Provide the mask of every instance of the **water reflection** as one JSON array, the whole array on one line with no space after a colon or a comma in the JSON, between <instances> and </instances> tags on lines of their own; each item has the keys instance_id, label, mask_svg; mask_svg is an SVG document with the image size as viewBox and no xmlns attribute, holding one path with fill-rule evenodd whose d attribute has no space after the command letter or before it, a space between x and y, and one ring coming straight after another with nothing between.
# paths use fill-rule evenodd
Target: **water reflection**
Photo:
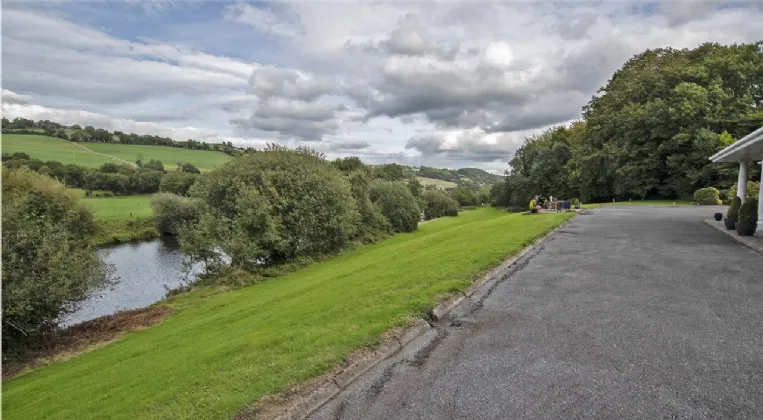
<instances>
[{"instance_id":1,"label":"water reflection","mask_svg":"<svg viewBox=\"0 0 763 420\"><path fill-rule=\"evenodd\" d=\"M94 291L90 298L82 304L79 310L64 320L63 325L71 325L120 311L148 306L164 298L168 290L179 287L194 279L201 269L197 266L191 268L190 273L184 264L188 260L181 252L176 238L168 236L149 241L122 244L99 249L98 253L101 258L115 267L116 284L107 289Z\"/></svg>"}]
</instances>

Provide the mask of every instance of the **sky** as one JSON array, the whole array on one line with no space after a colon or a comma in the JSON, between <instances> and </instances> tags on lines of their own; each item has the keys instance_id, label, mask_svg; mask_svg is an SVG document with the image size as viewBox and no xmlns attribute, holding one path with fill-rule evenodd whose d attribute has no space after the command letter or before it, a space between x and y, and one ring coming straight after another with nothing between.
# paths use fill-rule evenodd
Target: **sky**
<instances>
[{"instance_id":1,"label":"sky","mask_svg":"<svg viewBox=\"0 0 763 420\"><path fill-rule=\"evenodd\" d=\"M582 107L631 56L651 47L693 48L706 41L730 44L763 40L763 1L731 2L708 0L642 1L638 0L578 1L364 1L274 1L257 3L212 1L2 1L2 114L7 118L47 119L65 124L92 125L99 128L213 142L230 141L239 146L262 147L270 142L311 147L333 158L356 155L368 163L394 163L452 168L476 167L500 174L523 140L550 127L580 119Z\"/></svg>"}]
</instances>

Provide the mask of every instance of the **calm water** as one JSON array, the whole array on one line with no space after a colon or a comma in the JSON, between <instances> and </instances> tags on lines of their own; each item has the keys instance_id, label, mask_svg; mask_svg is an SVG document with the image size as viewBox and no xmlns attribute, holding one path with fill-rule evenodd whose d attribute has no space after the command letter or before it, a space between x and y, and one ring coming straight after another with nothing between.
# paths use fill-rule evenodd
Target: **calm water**
<instances>
[{"instance_id":1,"label":"calm water","mask_svg":"<svg viewBox=\"0 0 763 420\"><path fill-rule=\"evenodd\" d=\"M193 279L198 271L198 267L194 267L189 275L184 266L186 259L180 250L176 238L167 236L149 241L123 244L102 248L98 252L101 259L115 266L117 282L109 288L95 291L88 300L83 303L78 311L64 320L63 325L71 325L123 310L135 309L148 306L164 298L169 290L180 286Z\"/></svg>"}]
</instances>

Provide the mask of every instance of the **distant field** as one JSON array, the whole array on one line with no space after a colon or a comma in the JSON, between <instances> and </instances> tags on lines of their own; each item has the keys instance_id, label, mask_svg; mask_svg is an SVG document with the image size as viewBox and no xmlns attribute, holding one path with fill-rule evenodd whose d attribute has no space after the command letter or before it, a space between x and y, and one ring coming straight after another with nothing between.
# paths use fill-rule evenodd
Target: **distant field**
<instances>
[{"instance_id":1,"label":"distant field","mask_svg":"<svg viewBox=\"0 0 763 420\"><path fill-rule=\"evenodd\" d=\"M79 200L89 207L97 219L108 220L122 220L151 217L152 213L150 204L152 197L151 195L136 195L132 196L104 197L86 197Z\"/></svg>"},{"instance_id":2,"label":"distant field","mask_svg":"<svg viewBox=\"0 0 763 420\"><path fill-rule=\"evenodd\" d=\"M81 145L97 153L90 152L76 145L57 138L38 135L4 134L2 138L2 147L4 153L24 152L37 159L45 161L54 160L67 164L74 164L94 168L108 162L121 163L118 159L133 163L138 155L142 155L144 160L157 159L163 162L166 169L174 169L177 162L191 163L202 170L210 170L221 166L231 159L229 155L219 152L195 150L163 146L129 145L106 143L83 143ZM108 156L96 154L101 153Z\"/></svg>"},{"instance_id":3,"label":"distant field","mask_svg":"<svg viewBox=\"0 0 763 420\"><path fill-rule=\"evenodd\" d=\"M2 152L11 154L18 152L22 152L26 153L32 157L43 161L54 160L67 164L75 164L87 167L95 168L100 166L104 163L113 162L119 162L108 157L95 154L87 151L76 145L65 141L61 139L39 135L2 134Z\"/></svg>"},{"instance_id":4,"label":"distant field","mask_svg":"<svg viewBox=\"0 0 763 420\"><path fill-rule=\"evenodd\" d=\"M435 179L422 177L416 177L422 185L433 185L439 188L456 188L457 184L452 182Z\"/></svg>"}]
</instances>

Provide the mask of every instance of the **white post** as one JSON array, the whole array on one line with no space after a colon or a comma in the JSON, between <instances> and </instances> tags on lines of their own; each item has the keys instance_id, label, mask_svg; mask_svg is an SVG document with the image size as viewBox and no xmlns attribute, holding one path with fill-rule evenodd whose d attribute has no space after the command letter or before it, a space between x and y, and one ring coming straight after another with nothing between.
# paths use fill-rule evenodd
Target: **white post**
<instances>
[{"instance_id":1,"label":"white post","mask_svg":"<svg viewBox=\"0 0 763 420\"><path fill-rule=\"evenodd\" d=\"M760 187L760 191L758 201L758 225L762 230L763 228L763 175L761 177ZM761 173L763 174L763 162L762 160L760 163L762 167L761 169L762 169Z\"/></svg>"},{"instance_id":2,"label":"white post","mask_svg":"<svg viewBox=\"0 0 763 420\"><path fill-rule=\"evenodd\" d=\"M748 162L744 161L740 161L740 166L738 175L737 190L737 195L743 203L746 198L747 170Z\"/></svg>"}]
</instances>

